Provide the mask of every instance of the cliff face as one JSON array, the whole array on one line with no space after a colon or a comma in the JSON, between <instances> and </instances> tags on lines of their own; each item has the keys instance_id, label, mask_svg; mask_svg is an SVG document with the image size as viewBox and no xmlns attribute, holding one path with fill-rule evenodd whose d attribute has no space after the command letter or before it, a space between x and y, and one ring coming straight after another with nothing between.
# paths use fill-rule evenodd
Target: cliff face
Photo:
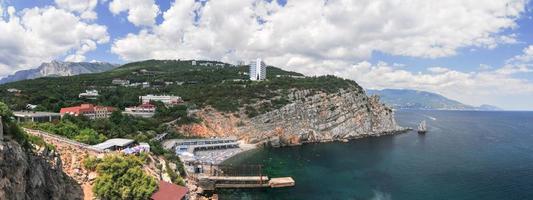
<instances>
[{"instance_id":1,"label":"cliff face","mask_svg":"<svg viewBox=\"0 0 533 200\"><path fill-rule=\"evenodd\" d=\"M45 149L36 152L25 150L17 143L13 141L4 142L0 141L0 199L18 200L29 199L27 200L54 199L83 199L83 193L81 187L73 180L62 172L62 166L61 159L54 153Z\"/></svg>"},{"instance_id":2,"label":"cliff face","mask_svg":"<svg viewBox=\"0 0 533 200\"><path fill-rule=\"evenodd\" d=\"M392 134L402 129L396 125L392 109L379 102L379 97L375 96L369 97L360 89L350 89L331 94L322 93L314 94L309 90L296 91L289 95L291 103L279 109L258 116L251 119L237 119L233 116L224 116L210 112L205 112L199 115L204 119L203 123L187 127L185 131L201 136L235 136L253 143L266 140L275 146L295 145L312 142L323 142Z\"/></svg>"}]
</instances>

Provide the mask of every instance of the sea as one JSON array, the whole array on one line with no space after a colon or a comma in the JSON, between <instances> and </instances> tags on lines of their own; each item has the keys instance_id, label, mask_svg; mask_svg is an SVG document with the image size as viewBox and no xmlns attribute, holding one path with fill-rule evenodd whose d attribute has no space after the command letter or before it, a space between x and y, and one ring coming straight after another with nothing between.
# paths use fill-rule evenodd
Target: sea
<instances>
[{"instance_id":1,"label":"sea","mask_svg":"<svg viewBox=\"0 0 533 200\"><path fill-rule=\"evenodd\" d=\"M533 199L533 112L494 112L472 111L411 111L402 110L395 113L398 124L402 126L416 128L420 121L427 120L428 132L423 136L414 131L398 135L367 138L343 142L323 143L281 148L262 148L243 153L228 160L223 164L241 165L262 164L265 172L269 177L280 177L291 176L297 184L290 188L239 190L230 189L217 191L220 199L284 199L297 200L301 199L380 200L518 200Z\"/></svg>"}]
</instances>

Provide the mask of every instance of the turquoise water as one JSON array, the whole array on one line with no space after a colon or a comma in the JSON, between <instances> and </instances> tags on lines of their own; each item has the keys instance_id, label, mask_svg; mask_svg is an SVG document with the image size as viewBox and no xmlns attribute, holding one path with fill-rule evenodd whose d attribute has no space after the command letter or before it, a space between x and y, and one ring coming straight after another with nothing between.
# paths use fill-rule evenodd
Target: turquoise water
<instances>
[{"instance_id":1,"label":"turquoise water","mask_svg":"<svg viewBox=\"0 0 533 200\"><path fill-rule=\"evenodd\" d=\"M396 113L397 122L403 126L415 127L422 119L427 120L429 131L426 135L419 135L414 132L393 136L355 140L347 143L306 144L302 146L276 149L268 148L247 152L226 162L233 164L264 164L268 175L272 177L291 176L296 180L296 186L292 188L244 190L222 190L218 192L221 199L344 199L365 200L376 199L425 200L429 199L458 200L483 199L487 200L518 199L533 199L533 112L474 112L452 111L400 111Z\"/></svg>"}]
</instances>

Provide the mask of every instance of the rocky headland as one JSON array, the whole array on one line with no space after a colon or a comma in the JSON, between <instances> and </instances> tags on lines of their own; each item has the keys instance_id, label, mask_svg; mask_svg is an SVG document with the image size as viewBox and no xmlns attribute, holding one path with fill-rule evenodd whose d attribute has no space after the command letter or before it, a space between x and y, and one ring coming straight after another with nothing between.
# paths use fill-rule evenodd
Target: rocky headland
<instances>
[{"instance_id":1,"label":"rocky headland","mask_svg":"<svg viewBox=\"0 0 533 200\"><path fill-rule=\"evenodd\" d=\"M251 143L265 143L276 147L281 146L299 145L306 143L338 141L367 137L393 134L403 132L406 128L399 127L396 123L393 110L380 102L378 96L367 96L363 90L359 88L342 89L335 93L327 93L308 90L300 90L291 92L288 96L291 102L281 108L250 118L244 117L245 113L233 114L219 113L212 109L205 109L195 114L202 119L201 123L179 127L180 131L196 136L207 137L228 137L233 136Z\"/></svg>"}]
</instances>

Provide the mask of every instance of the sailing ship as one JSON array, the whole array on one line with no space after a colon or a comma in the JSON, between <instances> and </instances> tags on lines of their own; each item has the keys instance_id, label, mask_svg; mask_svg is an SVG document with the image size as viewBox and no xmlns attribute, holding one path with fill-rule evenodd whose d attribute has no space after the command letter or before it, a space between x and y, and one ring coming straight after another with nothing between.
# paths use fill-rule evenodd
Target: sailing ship
<instances>
[{"instance_id":1,"label":"sailing ship","mask_svg":"<svg viewBox=\"0 0 533 200\"><path fill-rule=\"evenodd\" d=\"M425 134L427 131L426 121L425 120L421 122L418 127L418 133L421 134Z\"/></svg>"}]
</instances>

